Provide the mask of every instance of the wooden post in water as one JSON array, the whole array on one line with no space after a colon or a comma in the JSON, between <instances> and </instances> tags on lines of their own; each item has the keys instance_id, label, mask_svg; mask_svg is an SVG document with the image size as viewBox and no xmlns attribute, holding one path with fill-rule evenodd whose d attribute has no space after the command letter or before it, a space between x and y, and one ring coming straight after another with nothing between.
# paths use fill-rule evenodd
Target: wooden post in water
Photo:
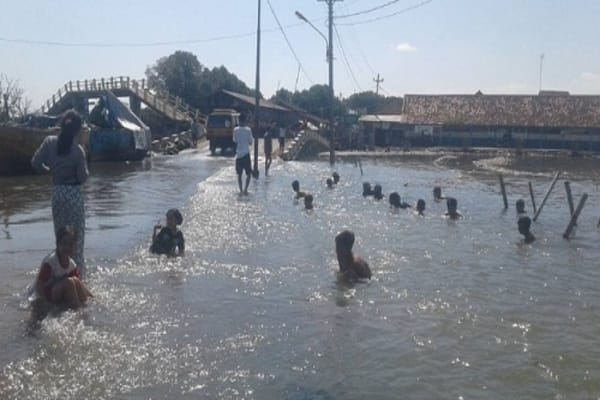
<instances>
[{"instance_id":1,"label":"wooden post in water","mask_svg":"<svg viewBox=\"0 0 600 400\"><path fill-rule=\"evenodd\" d=\"M574 204L572 196L572 194L569 181L565 181L564 183L567 195L568 205L569 203L570 215L572 216L574 213Z\"/></svg>"},{"instance_id":2,"label":"wooden post in water","mask_svg":"<svg viewBox=\"0 0 600 400\"><path fill-rule=\"evenodd\" d=\"M554 177L540 205L540 206L534 216L533 221L536 221L544 206L560 175L560 172L557 172Z\"/></svg>"},{"instance_id":3,"label":"wooden post in water","mask_svg":"<svg viewBox=\"0 0 600 400\"><path fill-rule=\"evenodd\" d=\"M500 186L504 204L504 208L505 210L508 209L508 203L505 186L503 179L502 174L499 174Z\"/></svg>"},{"instance_id":4,"label":"wooden post in water","mask_svg":"<svg viewBox=\"0 0 600 400\"><path fill-rule=\"evenodd\" d=\"M529 189L532 205L534 214L535 214L537 210L535 200L532 184L531 182L528 182Z\"/></svg>"},{"instance_id":5,"label":"wooden post in water","mask_svg":"<svg viewBox=\"0 0 600 400\"><path fill-rule=\"evenodd\" d=\"M571 217L571 218L570 222L565 231L563 235L563 238L568 239L572 231L576 224L577 220L577 219L583 208L588 197L588 193L583 193L583 194L577 207L574 213Z\"/></svg>"}]
</instances>

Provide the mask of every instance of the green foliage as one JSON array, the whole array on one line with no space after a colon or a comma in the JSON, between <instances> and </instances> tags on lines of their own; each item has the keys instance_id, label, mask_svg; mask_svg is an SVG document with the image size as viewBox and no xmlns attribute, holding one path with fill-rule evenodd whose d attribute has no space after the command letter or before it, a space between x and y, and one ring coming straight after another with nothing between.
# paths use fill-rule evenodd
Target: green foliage
<instances>
[{"instance_id":1,"label":"green foliage","mask_svg":"<svg viewBox=\"0 0 600 400\"><path fill-rule=\"evenodd\" d=\"M375 114L384 102L385 97L377 94L371 91L364 92L356 93L344 100L344 104L350 109L355 111L360 114Z\"/></svg>"},{"instance_id":2,"label":"green foliage","mask_svg":"<svg viewBox=\"0 0 600 400\"><path fill-rule=\"evenodd\" d=\"M147 68L146 73L150 89L167 91L173 95L179 97L191 106L198 109L205 114L210 112L216 105L218 95L224 89L250 95L252 91L234 74L230 72L223 66L208 69L202 65L193 53L182 51L177 51L169 56L159 59L154 66Z\"/></svg>"}]
</instances>

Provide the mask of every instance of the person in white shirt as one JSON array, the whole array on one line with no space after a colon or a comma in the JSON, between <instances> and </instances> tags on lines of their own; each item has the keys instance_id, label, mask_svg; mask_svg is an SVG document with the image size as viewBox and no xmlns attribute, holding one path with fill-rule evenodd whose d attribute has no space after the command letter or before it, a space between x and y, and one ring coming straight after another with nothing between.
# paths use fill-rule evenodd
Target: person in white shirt
<instances>
[{"instance_id":1,"label":"person in white shirt","mask_svg":"<svg viewBox=\"0 0 600 400\"><path fill-rule=\"evenodd\" d=\"M251 177L252 172L250 154L250 147L253 143L252 140L253 134L251 128L248 127L246 123L246 117L242 114L240 117L240 125L234 129L233 136L233 141L236 145L236 160L235 165L240 193L247 195L249 191L247 191ZM242 174L244 170L246 174L246 179L244 188L242 188Z\"/></svg>"}]
</instances>

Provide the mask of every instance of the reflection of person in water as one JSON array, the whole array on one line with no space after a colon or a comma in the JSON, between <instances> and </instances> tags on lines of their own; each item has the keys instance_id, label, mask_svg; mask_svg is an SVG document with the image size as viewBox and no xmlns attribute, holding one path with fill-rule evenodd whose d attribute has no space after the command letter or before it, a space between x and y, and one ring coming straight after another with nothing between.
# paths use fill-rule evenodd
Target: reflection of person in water
<instances>
[{"instance_id":1,"label":"reflection of person in water","mask_svg":"<svg viewBox=\"0 0 600 400\"><path fill-rule=\"evenodd\" d=\"M365 260L358 256L354 256L352 250L355 239L355 235L352 231L346 230L338 234L335 239L337 257L341 274L346 278L350 280L354 280L366 278L370 280L372 275L368 264Z\"/></svg>"}]
</instances>

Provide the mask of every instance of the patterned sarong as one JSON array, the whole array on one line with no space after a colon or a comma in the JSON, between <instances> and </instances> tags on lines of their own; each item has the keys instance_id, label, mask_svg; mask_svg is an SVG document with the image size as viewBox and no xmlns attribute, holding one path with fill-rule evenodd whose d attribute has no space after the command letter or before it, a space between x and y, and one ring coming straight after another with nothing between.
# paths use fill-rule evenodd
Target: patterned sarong
<instances>
[{"instance_id":1,"label":"patterned sarong","mask_svg":"<svg viewBox=\"0 0 600 400\"><path fill-rule=\"evenodd\" d=\"M74 251L73 258L83 275L85 275L84 250L85 219L84 210L84 198L79 185L56 185L53 187L52 200L52 211L55 233L62 227L68 225L72 226L77 236L77 241Z\"/></svg>"}]
</instances>

